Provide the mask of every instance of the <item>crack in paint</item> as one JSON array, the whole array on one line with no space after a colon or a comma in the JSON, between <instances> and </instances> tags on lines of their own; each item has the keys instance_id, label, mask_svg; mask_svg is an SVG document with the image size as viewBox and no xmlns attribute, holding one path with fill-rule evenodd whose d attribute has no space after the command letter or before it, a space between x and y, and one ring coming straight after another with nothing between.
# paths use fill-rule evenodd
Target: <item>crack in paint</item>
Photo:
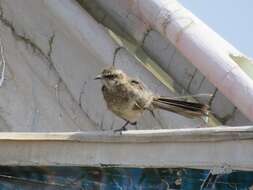
<instances>
[{"instance_id":1,"label":"crack in paint","mask_svg":"<svg viewBox=\"0 0 253 190\"><path fill-rule=\"evenodd\" d=\"M197 89L197 91L199 91L202 85L205 80L205 76L202 76L202 78L199 85Z\"/></svg>"},{"instance_id":2,"label":"crack in paint","mask_svg":"<svg viewBox=\"0 0 253 190\"><path fill-rule=\"evenodd\" d=\"M198 70L197 69L196 67L193 73L187 86L186 91L189 92L190 87L195 76Z\"/></svg>"},{"instance_id":3,"label":"crack in paint","mask_svg":"<svg viewBox=\"0 0 253 190\"><path fill-rule=\"evenodd\" d=\"M55 87L57 91L56 90L57 97L56 95L59 104L62 108L64 110L68 113L63 105L59 101L59 95L58 86L61 82L62 84L66 90L67 94L71 97L72 101L76 103L78 106L78 104L75 100L72 94L56 69L53 62L51 57L52 55L53 48L53 44L55 39L55 34L53 33L49 39L48 41L49 47L49 49L47 53L44 53L42 49L34 42L23 34L24 35L19 34L11 22L7 19L4 16L3 8L2 7L0 3L0 20L6 27L10 29L12 34L15 39L23 42L30 47L33 51L37 55L48 62L49 69L53 71L55 76L59 79ZM82 111L93 124L94 122L83 109L81 109ZM67 114L71 119L73 118Z\"/></svg>"},{"instance_id":4,"label":"crack in paint","mask_svg":"<svg viewBox=\"0 0 253 190\"><path fill-rule=\"evenodd\" d=\"M229 119L234 118L237 108L238 107L234 107L233 111L231 111L233 112L221 118L219 118L222 123L225 124L227 123Z\"/></svg>"},{"instance_id":5,"label":"crack in paint","mask_svg":"<svg viewBox=\"0 0 253 190\"><path fill-rule=\"evenodd\" d=\"M82 106L82 95L85 94L85 88L87 84L87 81L84 81L82 87L81 86L81 91L79 95L79 99L78 104L81 108Z\"/></svg>"},{"instance_id":6,"label":"crack in paint","mask_svg":"<svg viewBox=\"0 0 253 190\"><path fill-rule=\"evenodd\" d=\"M212 96L209 101L208 104L210 107L214 99L216 94L218 91L218 89L216 87L215 89Z\"/></svg>"},{"instance_id":7,"label":"crack in paint","mask_svg":"<svg viewBox=\"0 0 253 190\"><path fill-rule=\"evenodd\" d=\"M180 11L180 9L176 9L175 11L171 13L168 11L164 9L161 9L156 18L154 23L156 23L156 21L162 19L161 26L162 26L162 30L161 32L166 35L167 33L166 28L167 30L167 28L171 23L171 22L176 19L173 19L172 17L176 12Z\"/></svg>"},{"instance_id":8,"label":"crack in paint","mask_svg":"<svg viewBox=\"0 0 253 190\"><path fill-rule=\"evenodd\" d=\"M172 54L166 67L166 70L169 71L169 66L172 64L174 57L176 54L177 49L174 47Z\"/></svg>"},{"instance_id":9,"label":"crack in paint","mask_svg":"<svg viewBox=\"0 0 253 190\"><path fill-rule=\"evenodd\" d=\"M180 39L180 38L186 30L194 24L194 21L192 20L190 20L190 23L185 26L178 32L177 31L176 41L174 42L178 43ZM189 19L187 18L180 18L183 19Z\"/></svg>"},{"instance_id":10,"label":"crack in paint","mask_svg":"<svg viewBox=\"0 0 253 190\"><path fill-rule=\"evenodd\" d=\"M119 52L121 49L126 49L122 46L120 46L116 48L113 55L113 64L111 65L115 66L116 57Z\"/></svg>"},{"instance_id":11,"label":"crack in paint","mask_svg":"<svg viewBox=\"0 0 253 190\"><path fill-rule=\"evenodd\" d=\"M87 85L87 81L84 81L82 85L78 100L78 105L83 112L86 116L93 124L95 127L98 126L96 122L93 120L89 114L88 106L85 106L85 103L84 105L82 99L83 95L85 95L86 85ZM87 96L83 96L85 97Z\"/></svg>"},{"instance_id":12,"label":"crack in paint","mask_svg":"<svg viewBox=\"0 0 253 190\"><path fill-rule=\"evenodd\" d=\"M141 47L144 47L145 41L148 36L149 36L150 32L154 31L153 30L152 28L149 28L144 32L142 41L141 42Z\"/></svg>"},{"instance_id":13,"label":"crack in paint","mask_svg":"<svg viewBox=\"0 0 253 190\"><path fill-rule=\"evenodd\" d=\"M51 58L53 49L53 45L55 37L55 33L54 32L50 38L49 38L48 42L49 46L49 50L47 54L47 56L50 60L50 61L49 64L50 62L49 69L51 70L53 66L53 64Z\"/></svg>"}]
</instances>

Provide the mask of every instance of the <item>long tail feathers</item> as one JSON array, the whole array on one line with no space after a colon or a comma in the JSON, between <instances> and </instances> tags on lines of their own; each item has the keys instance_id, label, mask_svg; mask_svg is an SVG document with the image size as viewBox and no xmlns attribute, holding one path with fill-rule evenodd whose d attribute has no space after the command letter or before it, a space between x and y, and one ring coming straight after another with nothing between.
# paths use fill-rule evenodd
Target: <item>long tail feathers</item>
<instances>
[{"instance_id":1,"label":"long tail feathers","mask_svg":"<svg viewBox=\"0 0 253 190\"><path fill-rule=\"evenodd\" d=\"M193 117L208 116L209 111L209 107L208 105L194 102L190 102L182 100L175 99L166 97L158 97L154 98L152 103L154 107L154 108L158 108L169 111L177 113L186 117L192 118Z\"/></svg>"}]
</instances>

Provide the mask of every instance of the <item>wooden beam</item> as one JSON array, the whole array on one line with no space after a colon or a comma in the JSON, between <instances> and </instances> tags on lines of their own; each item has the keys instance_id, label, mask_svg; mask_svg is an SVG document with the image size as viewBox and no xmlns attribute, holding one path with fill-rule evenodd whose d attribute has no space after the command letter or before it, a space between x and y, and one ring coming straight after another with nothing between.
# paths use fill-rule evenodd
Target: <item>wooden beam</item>
<instances>
[{"instance_id":1,"label":"wooden beam","mask_svg":"<svg viewBox=\"0 0 253 190\"><path fill-rule=\"evenodd\" d=\"M36 166L40 165L47 166L109 166L132 167L164 167L169 168L182 167L208 169L216 167L228 166L236 170L253 170L253 126L245 127L225 127L198 129L157 130L145 130L125 131L122 135L111 132L49 133L0 133L0 149L1 153L0 160L0 165Z\"/></svg>"}]
</instances>

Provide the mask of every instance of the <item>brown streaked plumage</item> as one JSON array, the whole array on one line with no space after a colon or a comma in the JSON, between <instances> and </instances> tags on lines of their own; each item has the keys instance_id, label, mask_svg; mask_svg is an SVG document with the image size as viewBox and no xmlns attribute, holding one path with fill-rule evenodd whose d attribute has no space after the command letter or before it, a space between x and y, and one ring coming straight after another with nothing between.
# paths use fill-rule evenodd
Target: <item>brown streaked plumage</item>
<instances>
[{"instance_id":1,"label":"brown streaked plumage","mask_svg":"<svg viewBox=\"0 0 253 190\"><path fill-rule=\"evenodd\" d=\"M207 116L209 111L208 105L203 104L194 102L190 102L157 95L155 95L145 87L143 83L126 75L122 70L116 69L113 67L108 69L104 69L101 74L94 79L100 79L103 85L102 88L102 92L107 105L108 109L118 116L126 121L126 124L118 131L125 130L128 123L135 124L139 119L142 115L145 110L149 110L153 114L153 109L162 109L168 111L174 112L187 117L194 117Z\"/></svg>"}]
</instances>

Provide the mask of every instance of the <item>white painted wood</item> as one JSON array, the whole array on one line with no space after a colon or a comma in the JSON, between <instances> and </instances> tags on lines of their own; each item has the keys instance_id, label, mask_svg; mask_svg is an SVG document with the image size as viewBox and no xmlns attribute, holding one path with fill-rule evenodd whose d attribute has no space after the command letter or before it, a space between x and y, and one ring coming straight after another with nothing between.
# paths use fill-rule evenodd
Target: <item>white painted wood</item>
<instances>
[{"instance_id":1,"label":"white painted wood","mask_svg":"<svg viewBox=\"0 0 253 190\"><path fill-rule=\"evenodd\" d=\"M183 167L207 169L225 166L237 170L252 170L253 162L252 158L253 154L253 126L245 127L222 127L210 129L192 129L164 130L126 131L121 135L108 132L91 132L69 133L0 133L0 151L5 153L0 155L0 165L20 165L24 166L29 165L46 165L71 166L75 165L86 166L109 166L132 167Z\"/></svg>"},{"instance_id":2,"label":"white painted wood","mask_svg":"<svg viewBox=\"0 0 253 190\"><path fill-rule=\"evenodd\" d=\"M29 132L4 132L0 133L0 140L3 141L5 140L10 141L53 141L57 140L72 141L87 142L122 143L142 143L183 142L211 142L218 141L241 140L246 140L253 139L253 126L243 126L237 127L219 126L221 127L209 128L197 128L175 129L169 129L147 130L135 130L123 131L122 134L109 131L98 131L76 132L43 132L39 133Z\"/></svg>"}]
</instances>

